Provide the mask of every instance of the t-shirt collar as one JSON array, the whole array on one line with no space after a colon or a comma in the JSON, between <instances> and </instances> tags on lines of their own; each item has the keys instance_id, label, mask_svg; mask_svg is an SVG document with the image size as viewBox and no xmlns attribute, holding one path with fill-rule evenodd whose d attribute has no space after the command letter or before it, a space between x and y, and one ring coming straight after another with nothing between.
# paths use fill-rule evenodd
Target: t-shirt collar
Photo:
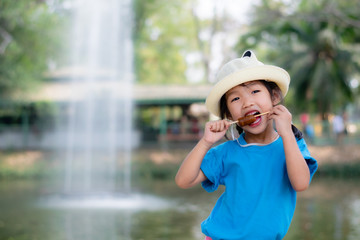
<instances>
[{"instance_id":1,"label":"t-shirt collar","mask_svg":"<svg viewBox=\"0 0 360 240\"><path fill-rule=\"evenodd\" d=\"M257 146L265 146L269 145L273 143L279 139L279 135L277 134L276 138L274 140L269 143L265 144L259 143L249 143L249 144L245 141L244 137L245 133L241 133L238 139L236 139L237 142L240 147L244 147Z\"/></svg>"}]
</instances>

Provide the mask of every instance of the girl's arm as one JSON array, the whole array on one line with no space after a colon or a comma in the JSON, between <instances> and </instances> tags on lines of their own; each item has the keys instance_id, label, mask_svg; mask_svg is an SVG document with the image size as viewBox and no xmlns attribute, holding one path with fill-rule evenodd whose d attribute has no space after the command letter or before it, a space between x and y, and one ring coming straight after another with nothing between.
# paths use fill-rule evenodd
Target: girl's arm
<instances>
[{"instance_id":1,"label":"girl's arm","mask_svg":"<svg viewBox=\"0 0 360 240\"><path fill-rule=\"evenodd\" d=\"M278 133L282 138L284 147L286 162L288 176L292 186L295 191L302 191L306 190L309 185L310 179L310 172L307 163L302 155L297 143L296 139L292 131L291 125L292 117L290 112L283 105L279 105L274 107L271 117L275 122Z\"/></svg>"},{"instance_id":2,"label":"girl's arm","mask_svg":"<svg viewBox=\"0 0 360 240\"><path fill-rule=\"evenodd\" d=\"M193 149L187 156L180 167L175 178L176 184L181 188L189 188L198 184L207 179L203 172L200 169L202 161L206 154L213 144L219 140L225 135L226 131L230 125L229 121L223 120L211 122L206 123L204 135L201 139Z\"/></svg>"}]
</instances>

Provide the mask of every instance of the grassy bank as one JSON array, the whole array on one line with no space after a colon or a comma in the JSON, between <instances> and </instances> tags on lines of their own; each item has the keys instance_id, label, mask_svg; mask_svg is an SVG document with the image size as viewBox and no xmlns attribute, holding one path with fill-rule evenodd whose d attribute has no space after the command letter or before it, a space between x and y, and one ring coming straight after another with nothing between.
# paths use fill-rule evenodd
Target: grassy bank
<instances>
[{"instance_id":1,"label":"grassy bank","mask_svg":"<svg viewBox=\"0 0 360 240\"><path fill-rule=\"evenodd\" d=\"M42 178L51 175L53 176L62 171L63 164L61 160L57 159L49 153L38 151L4 151L0 153L0 179L17 179ZM170 150L148 149L139 149L133 153L132 168L132 177L134 180L139 179L147 181L156 180L164 180L173 179L181 162L187 154L188 149L174 149ZM347 178L360 178L360 161L336 161L317 159L319 163L319 168L317 173L318 177Z\"/></svg>"},{"instance_id":2,"label":"grassy bank","mask_svg":"<svg viewBox=\"0 0 360 240\"><path fill-rule=\"evenodd\" d=\"M360 162L353 162L351 163L341 163L343 164L335 163L337 164L333 163L324 164L320 166L317 173L316 174L322 177L344 178L355 178L360 177Z\"/></svg>"},{"instance_id":3,"label":"grassy bank","mask_svg":"<svg viewBox=\"0 0 360 240\"><path fill-rule=\"evenodd\" d=\"M44 153L39 151L2 151L0 154L0 179L31 179L44 177L47 173L49 162L44 159Z\"/></svg>"}]
</instances>

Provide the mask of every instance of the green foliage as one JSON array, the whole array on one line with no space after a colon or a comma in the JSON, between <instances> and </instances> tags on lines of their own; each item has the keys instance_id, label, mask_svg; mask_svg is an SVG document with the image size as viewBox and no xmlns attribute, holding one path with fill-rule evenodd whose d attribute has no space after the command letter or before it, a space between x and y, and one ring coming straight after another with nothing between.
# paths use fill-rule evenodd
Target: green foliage
<instances>
[{"instance_id":1,"label":"green foliage","mask_svg":"<svg viewBox=\"0 0 360 240\"><path fill-rule=\"evenodd\" d=\"M64 24L62 16L50 8L45 1L33 0L2 0L0 3L0 94L1 98L8 98L16 91L23 91L31 89L37 83L44 79L44 74L48 67L49 62L53 62L57 60L61 51L59 51L63 43L61 35Z\"/></svg>"},{"instance_id":2,"label":"green foliage","mask_svg":"<svg viewBox=\"0 0 360 240\"><path fill-rule=\"evenodd\" d=\"M135 8L136 24L135 31L136 71L139 82L144 83L167 84L180 84L193 81L200 82L211 82L214 77L214 70L223 60L223 56L226 60L233 53L231 43L227 39L226 34L233 36L239 29L233 29L236 22L221 6L217 1L206 2L197 0L174 0L170 1L160 0L153 0L147 1L135 0ZM210 16L201 16L198 11L202 4L208 4L207 8L212 7ZM216 45L216 51L213 50Z\"/></svg>"},{"instance_id":3,"label":"green foliage","mask_svg":"<svg viewBox=\"0 0 360 240\"><path fill-rule=\"evenodd\" d=\"M168 1L162 0L155 0L147 1L135 0L135 13L136 17L135 38L135 44L136 70L138 81L142 83L163 84L177 84L186 83L186 79L185 75L186 67L185 57L186 53L193 51L195 47L195 32L191 16L191 8L189 1L179 0Z\"/></svg>"},{"instance_id":4,"label":"green foliage","mask_svg":"<svg viewBox=\"0 0 360 240\"><path fill-rule=\"evenodd\" d=\"M281 1L263 0L261 5L256 8L254 18L249 33L242 37L237 46L239 52L246 48L266 49L268 54L268 60L274 62L288 70L292 78L291 86L295 100L296 106L299 111L321 112L325 119L326 113L336 111L353 100L354 93L349 84L355 73L359 71L359 59L356 53L356 46L360 33L358 26L360 23L359 18L354 11L354 4L360 5L353 0L351 5L339 0L328 1L324 0L316 1L299 0L288 5Z\"/></svg>"},{"instance_id":5,"label":"green foliage","mask_svg":"<svg viewBox=\"0 0 360 240\"><path fill-rule=\"evenodd\" d=\"M6 102L1 102L0 107L0 131L2 127L17 126L21 126L24 122L26 116L28 123L30 126L43 129L50 128L54 126L54 121L57 114L57 108L55 103L51 102L39 102L29 103L8 101Z\"/></svg>"}]
</instances>

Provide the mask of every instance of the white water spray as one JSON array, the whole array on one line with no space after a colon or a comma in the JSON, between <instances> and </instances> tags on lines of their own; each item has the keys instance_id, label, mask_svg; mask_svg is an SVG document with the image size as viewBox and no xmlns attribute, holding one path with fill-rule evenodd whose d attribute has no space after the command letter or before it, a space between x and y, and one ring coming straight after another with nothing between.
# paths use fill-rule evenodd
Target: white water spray
<instances>
[{"instance_id":1,"label":"white water spray","mask_svg":"<svg viewBox=\"0 0 360 240\"><path fill-rule=\"evenodd\" d=\"M115 191L130 192L131 185L130 178L132 138L132 105L133 59L132 29L133 21L131 0L76 0L74 6L72 44L71 48L72 60L71 64L72 74L72 91L78 91L72 94L79 97L69 102L68 134L66 142L66 159L64 191L68 194L77 193L90 194Z\"/></svg>"}]
</instances>

